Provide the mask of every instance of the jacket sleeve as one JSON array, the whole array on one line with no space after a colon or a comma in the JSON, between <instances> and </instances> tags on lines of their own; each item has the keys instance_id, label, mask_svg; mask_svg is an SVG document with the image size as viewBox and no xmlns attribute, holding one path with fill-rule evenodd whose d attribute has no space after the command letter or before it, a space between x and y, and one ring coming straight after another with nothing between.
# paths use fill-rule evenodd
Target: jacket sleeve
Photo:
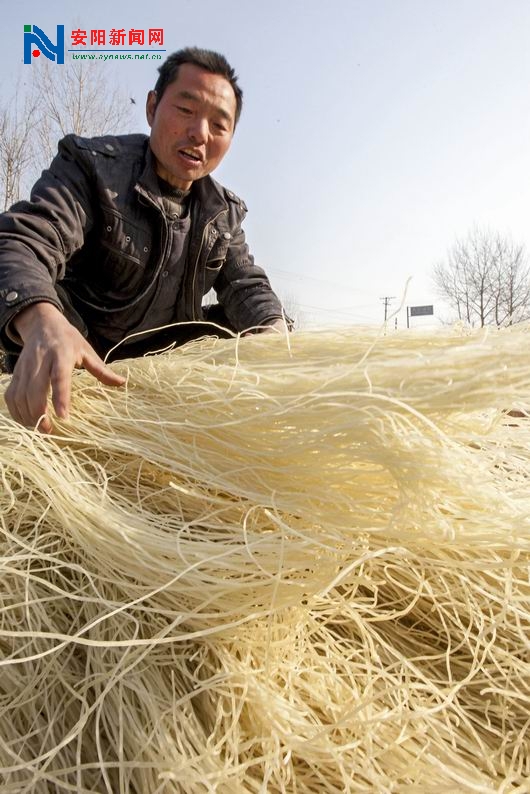
<instances>
[{"instance_id":1,"label":"jacket sleeve","mask_svg":"<svg viewBox=\"0 0 530 794\"><path fill-rule=\"evenodd\" d=\"M39 301L49 301L62 311L62 303L54 285L64 276L65 264L82 245L90 224L90 190L87 169L71 135L59 143L59 152L48 170L44 171L32 190L30 200L18 202L7 212L0 215L0 345L11 351L16 350L18 346L7 332L8 325L14 316L26 306Z\"/></svg>"},{"instance_id":2,"label":"jacket sleeve","mask_svg":"<svg viewBox=\"0 0 530 794\"><path fill-rule=\"evenodd\" d=\"M266 325L284 316L281 302L272 289L268 278L264 270L256 265L247 245L244 232L241 227L240 213L231 212L233 223L230 243L225 262L214 285L219 302L222 306L228 319L235 329L240 331L257 326Z\"/></svg>"}]
</instances>

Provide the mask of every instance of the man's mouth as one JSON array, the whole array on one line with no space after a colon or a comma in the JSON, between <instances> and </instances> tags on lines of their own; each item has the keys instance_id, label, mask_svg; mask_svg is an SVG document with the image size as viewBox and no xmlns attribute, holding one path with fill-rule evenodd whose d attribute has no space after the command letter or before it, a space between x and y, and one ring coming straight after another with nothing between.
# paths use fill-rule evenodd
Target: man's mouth
<instances>
[{"instance_id":1,"label":"man's mouth","mask_svg":"<svg viewBox=\"0 0 530 794\"><path fill-rule=\"evenodd\" d=\"M202 162L202 156L196 152L192 150L188 149L180 149L179 152L184 158L188 160L192 163L198 163Z\"/></svg>"}]
</instances>

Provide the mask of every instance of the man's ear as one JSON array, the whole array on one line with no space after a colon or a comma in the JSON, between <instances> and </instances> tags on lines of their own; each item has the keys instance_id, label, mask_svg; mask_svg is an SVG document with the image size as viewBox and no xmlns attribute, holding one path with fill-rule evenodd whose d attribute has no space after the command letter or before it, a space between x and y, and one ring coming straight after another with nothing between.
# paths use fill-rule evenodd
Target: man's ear
<instances>
[{"instance_id":1,"label":"man's ear","mask_svg":"<svg viewBox=\"0 0 530 794\"><path fill-rule=\"evenodd\" d=\"M147 95L146 108L146 117L149 125L151 128L153 121L154 117L157 103L157 94L155 90L150 90Z\"/></svg>"}]
</instances>

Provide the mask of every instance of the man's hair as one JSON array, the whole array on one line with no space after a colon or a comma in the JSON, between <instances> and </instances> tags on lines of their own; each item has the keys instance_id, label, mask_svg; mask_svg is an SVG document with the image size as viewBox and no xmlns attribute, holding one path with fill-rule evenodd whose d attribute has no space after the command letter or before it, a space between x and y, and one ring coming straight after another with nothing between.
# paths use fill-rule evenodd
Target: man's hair
<instances>
[{"instance_id":1,"label":"man's hair","mask_svg":"<svg viewBox=\"0 0 530 794\"><path fill-rule=\"evenodd\" d=\"M209 72L223 77L228 80L234 92L236 100L235 125L237 123L241 114L243 95L242 90L238 83L238 77L234 70L223 55L214 51L192 47L188 47L171 54L158 69L159 75L154 89L157 95L157 103L162 97L164 92L168 85L177 79L179 67L187 63L197 66Z\"/></svg>"}]
</instances>

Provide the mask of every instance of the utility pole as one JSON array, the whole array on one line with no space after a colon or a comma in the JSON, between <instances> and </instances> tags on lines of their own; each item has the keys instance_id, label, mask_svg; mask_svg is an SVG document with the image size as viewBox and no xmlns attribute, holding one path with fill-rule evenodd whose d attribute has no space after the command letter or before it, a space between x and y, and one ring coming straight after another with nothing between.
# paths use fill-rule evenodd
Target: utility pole
<instances>
[{"instance_id":1,"label":"utility pole","mask_svg":"<svg viewBox=\"0 0 530 794\"><path fill-rule=\"evenodd\" d=\"M384 303L384 320L386 324L386 320L387 322L388 308L389 306L391 301L395 299L395 296L385 296L387 297L380 298Z\"/></svg>"}]
</instances>

